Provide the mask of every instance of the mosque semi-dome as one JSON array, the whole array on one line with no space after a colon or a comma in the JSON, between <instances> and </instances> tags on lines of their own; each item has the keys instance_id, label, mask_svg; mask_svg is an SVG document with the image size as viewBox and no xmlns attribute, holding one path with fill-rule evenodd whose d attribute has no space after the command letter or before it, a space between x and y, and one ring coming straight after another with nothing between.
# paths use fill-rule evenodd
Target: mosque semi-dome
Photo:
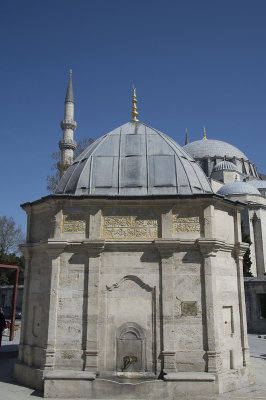
<instances>
[{"instance_id":1,"label":"mosque semi-dome","mask_svg":"<svg viewBox=\"0 0 266 400\"><path fill-rule=\"evenodd\" d=\"M102 136L81 153L70 166L62 177L55 194L124 196L167 195L188 195L213 193L206 176L196 161L173 140L163 133L140 122L131 121Z\"/></svg>"},{"instance_id":2,"label":"mosque semi-dome","mask_svg":"<svg viewBox=\"0 0 266 400\"><path fill-rule=\"evenodd\" d=\"M229 161L225 160L216 164L214 168L213 167L213 172L220 171L227 171L240 172L237 166L233 163Z\"/></svg>"},{"instance_id":3,"label":"mosque semi-dome","mask_svg":"<svg viewBox=\"0 0 266 400\"><path fill-rule=\"evenodd\" d=\"M241 181L235 181L228 183L221 187L216 193L224 196L239 195L247 194L254 195L260 195L260 192L253 186L248 183Z\"/></svg>"}]
</instances>

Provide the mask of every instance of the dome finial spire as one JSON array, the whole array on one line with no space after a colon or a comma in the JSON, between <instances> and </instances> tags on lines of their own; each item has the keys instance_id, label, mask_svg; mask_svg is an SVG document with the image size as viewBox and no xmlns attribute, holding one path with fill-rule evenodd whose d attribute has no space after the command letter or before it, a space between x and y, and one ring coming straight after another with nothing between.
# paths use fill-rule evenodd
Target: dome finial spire
<instances>
[{"instance_id":1,"label":"dome finial spire","mask_svg":"<svg viewBox=\"0 0 266 400\"><path fill-rule=\"evenodd\" d=\"M137 118L138 114L137 109L137 104L136 106L137 100L136 93L136 89L133 84L133 93L132 102L133 106L132 107L132 111L131 115L132 117L132 121L136 122L140 121Z\"/></svg>"},{"instance_id":2,"label":"dome finial spire","mask_svg":"<svg viewBox=\"0 0 266 400\"><path fill-rule=\"evenodd\" d=\"M206 129L204 125L203 130L203 140L207 140L206 133Z\"/></svg>"}]
</instances>

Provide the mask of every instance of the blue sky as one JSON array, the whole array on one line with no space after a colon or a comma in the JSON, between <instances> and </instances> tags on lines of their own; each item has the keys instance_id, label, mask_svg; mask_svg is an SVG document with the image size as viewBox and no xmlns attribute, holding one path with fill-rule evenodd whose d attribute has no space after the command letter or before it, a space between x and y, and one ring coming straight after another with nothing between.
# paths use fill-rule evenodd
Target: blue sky
<instances>
[{"instance_id":1,"label":"blue sky","mask_svg":"<svg viewBox=\"0 0 266 400\"><path fill-rule=\"evenodd\" d=\"M260 172L266 172L265 154L266 98L266 0L134 0L79 0L13 1L1 2L0 21L0 45L1 51L0 74L1 151L0 166L2 187L0 215L13 216L25 231L26 217L19 204L46 196L46 176L50 173L51 153L58 150L58 142L61 138L60 122L63 118L63 109L69 69L73 68L73 80L75 100L75 119L79 125L74 136L76 140L88 137L96 138L130 120L132 83L137 87L139 119L171 136L180 144L184 145L185 129L188 128L190 141L202 138L202 127L206 125L207 137L226 141L237 146L257 165Z\"/></svg>"}]
</instances>

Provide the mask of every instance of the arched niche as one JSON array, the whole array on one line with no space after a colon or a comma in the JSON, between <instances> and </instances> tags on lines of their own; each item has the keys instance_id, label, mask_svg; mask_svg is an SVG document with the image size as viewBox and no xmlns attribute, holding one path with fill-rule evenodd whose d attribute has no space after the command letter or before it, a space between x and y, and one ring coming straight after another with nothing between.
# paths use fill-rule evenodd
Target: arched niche
<instances>
[{"instance_id":1,"label":"arched niche","mask_svg":"<svg viewBox=\"0 0 266 400\"><path fill-rule=\"evenodd\" d=\"M145 371L146 357L146 337L145 330L138 324L134 322L127 322L118 328L116 333L117 351L117 372L132 373L143 372Z\"/></svg>"}]
</instances>

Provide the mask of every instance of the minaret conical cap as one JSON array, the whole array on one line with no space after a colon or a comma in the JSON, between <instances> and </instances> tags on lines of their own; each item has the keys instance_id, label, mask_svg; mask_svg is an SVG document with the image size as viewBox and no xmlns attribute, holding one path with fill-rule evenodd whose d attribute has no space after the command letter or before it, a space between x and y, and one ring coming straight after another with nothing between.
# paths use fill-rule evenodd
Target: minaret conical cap
<instances>
[{"instance_id":1,"label":"minaret conical cap","mask_svg":"<svg viewBox=\"0 0 266 400\"><path fill-rule=\"evenodd\" d=\"M186 146L189 142L188 135L188 130L186 127L186 135L185 140L185 144Z\"/></svg>"},{"instance_id":2,"label":"minaret conical cap","mask_svg":"<svg viewBox=\"0 0 266 400\"><path fill-rule=\"evenodd\" d=\"M65 102L70 102L74 103L74 98L72 82L72 69L70 69L70 74L67 90L65 100Z\"/></svg>"}]
</instances>

